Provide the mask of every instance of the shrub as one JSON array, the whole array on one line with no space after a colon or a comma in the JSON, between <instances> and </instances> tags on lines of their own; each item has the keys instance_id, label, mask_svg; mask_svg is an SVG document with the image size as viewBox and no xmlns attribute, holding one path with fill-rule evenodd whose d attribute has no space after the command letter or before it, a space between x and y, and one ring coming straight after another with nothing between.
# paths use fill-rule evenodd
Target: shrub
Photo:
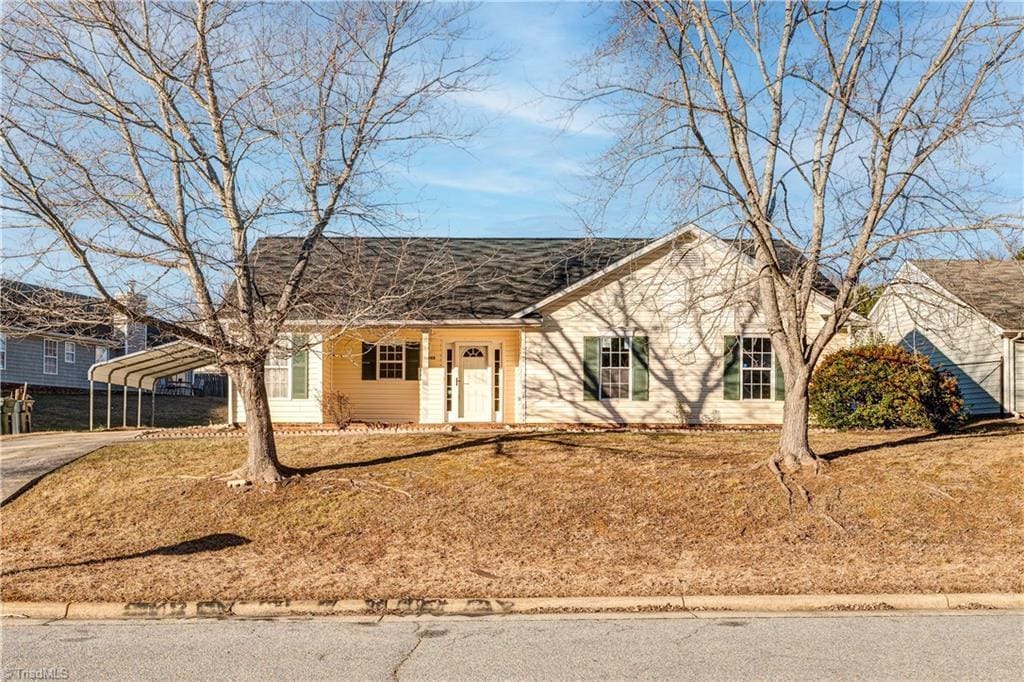
<instances>
[{"instance_id":1,"label":"shrub","mask_svg":"<svg viewBox=\"0 0 1024 682\"><path fill-rule=\"evenodd\" d=\"M873 343L833 352L820 362L812 377L810 388L810 412L819 425L836 429L917 427L944 431L955 430L966 420L967 414L956 378L931 366L925 356L911 353L899 345Z\"/></svg>"},{"instance_id":2,"label":"shrub","mask_svg":"<svg viewBox=\"0 0 1024 682\"><path fill-rule=\"evenodd\" d=\"M340 428L345 428L352 422L352 411L349 397L343 393L335 391L325 391L321 400L322 407L329 421L333 422Z\"/></svg>"}]
</instances>

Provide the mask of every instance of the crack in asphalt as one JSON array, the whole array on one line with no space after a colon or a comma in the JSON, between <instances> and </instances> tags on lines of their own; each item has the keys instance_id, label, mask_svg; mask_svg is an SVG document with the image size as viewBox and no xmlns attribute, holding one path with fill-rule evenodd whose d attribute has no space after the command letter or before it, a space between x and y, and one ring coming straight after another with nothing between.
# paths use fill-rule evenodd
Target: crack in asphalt
<instances>
[{"instance_id":1,"label":"crack in asphalt","mask_svg":"<svg viewBox=\"0 0 1024 682\"><path fill-rule=\"evenodd\" d=\"M399 673L404 664L406 663L419 647L423 640L421 629L421 625L417 623L414 633L416 636L416 640L414 644L406 654L401 659L392 671L392 679L396 681L399 680Z\"/></svg>"}]
</instances>

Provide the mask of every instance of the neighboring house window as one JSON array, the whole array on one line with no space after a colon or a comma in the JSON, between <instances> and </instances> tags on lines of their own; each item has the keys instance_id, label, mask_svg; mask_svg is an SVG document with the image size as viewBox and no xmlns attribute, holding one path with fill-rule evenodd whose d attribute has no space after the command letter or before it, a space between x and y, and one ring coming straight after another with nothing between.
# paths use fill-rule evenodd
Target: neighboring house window
<instances>
[{"instance_id":1,"label":"neighboring house window","mask_svg":"<svg viewBox=\"0 0 1024 682\"><path fill-rule=\"evenodd\" d=\"M43 374L54 375L58 375L58 341L50 339L43 339Z\"/></svg>"},{"instance_id":2,"label":"neighboring house window","mask_svg":"<svg viewBox=\"0 0 1024 682\"><path fill-rule=\"evenodd\" d=\"M741 375L742 398L753 400L768 400L772 398L773 353L770 339L765 337L748 337L744 336L741 340L741 350L742 354Z\"/></svg>"},{"instance_id":3,"label":"neighboring house window","mask_svg":"<svg viewBox=\"0 0 1024 682\"><path fill-rule=\"evenodd\" d=\"M109 349L105 347L95 347L95 362L98 363L105 362L109 360Z\"/></svg>"},{"instance_id":4,"label":"neighboring house window","mask_svg":"<svg viewBox=\"0 0 1024 682\"><path fill-rule=\"evenodd\" d=\"M405 363L404 354L405 344L380 344L378 347L378 377L381 379L403 379Z\"/></svg>"},{"instance_id":5,"label":"neighboring house window","mask_svg":"<svg viewBox=\"0 0 1024 682\"><path fill-rule=\"evenodd\" d=\"M630 395L630 377L631 361L630 339L626 337L600 337L599 368L599 383L600 399L628 399Z\"/></svg>"},{"instance_id":6,"label":"neighboring house window","mask_svg":"<svg viewBox=\"0 0 1024 682\"><path fill-rule=\"evenodd\" d=\"M0 334L0 370L6 370L6 334Z\"/></svg>"},{"instance_id":7,"label":"neighboring house window","mask_svg":"<svg viewBox=\"0 0 1024 682\"><path fill-rule=\"evenodd\" d=\"M67 364L75 364L76 360L76 344L73 342L64 342L64 362Z\"/></svg>"},{"instance_id":8,"label":"neighboring house window","mask_svg":"<svg viewBox=\"0 0 1024 682\"><path fill-rule=\"evenodd\" d=\"M291 350L288 342L279 342L273 347L268 355L265 365L265 376L268 398L275 399L290 399L290 387L289 383L291 373L290 368Z\"/></svg>"}]
</instances>

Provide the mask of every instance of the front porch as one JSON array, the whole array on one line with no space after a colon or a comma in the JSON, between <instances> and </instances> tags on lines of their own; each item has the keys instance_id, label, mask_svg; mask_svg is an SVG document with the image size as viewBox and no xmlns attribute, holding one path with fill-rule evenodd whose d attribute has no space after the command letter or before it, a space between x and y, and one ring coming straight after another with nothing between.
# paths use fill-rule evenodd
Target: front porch
<instances>
[{"instance_id":1,"label":"front porch","mask_svg":"<svg viewBox=\"0 0 1024 682\"><path fill-rule=\"evenodd\" d=\"M339 393L347 397L352 420L356 422L397 424L401 423L499 426L522 421L521 356L523 329L519 327L446 327L367 330L329 340L324 345L323 395ZM325 413L324 422L331 421Z\"/></svg>"}]
</instances>

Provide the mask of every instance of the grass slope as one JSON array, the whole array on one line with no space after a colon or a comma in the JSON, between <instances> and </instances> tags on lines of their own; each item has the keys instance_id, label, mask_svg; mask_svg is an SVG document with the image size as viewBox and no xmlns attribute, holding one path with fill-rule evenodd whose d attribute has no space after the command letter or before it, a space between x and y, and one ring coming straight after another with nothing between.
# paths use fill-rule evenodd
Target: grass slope
<instances>
[{"instance_id":1,"label":"grass slope","mask_svg":"<svg viewBox=\"0 0 1024 682\"><path fill-rule=\"evenodd\" d=\"M33 408L33 430L40 431L89 430L89 394L39 393L33 395L35 402ZM179 427L197 425L224 424L227 418L227 398L176 396L158 395L156 399L156 427ZM97 429L106 425L106 393L101 389L97 389L94 399L95 418ZM119 427L122 423L123 394L115 391L111 397L112 417L112 426ZM137 422L137 397L134 391L130 391L128 403L128 425L133 428ZM142 413L143 426L149 426L152 408L150 395L143 395Z\"/></svg>"},{"instance_id":2,"label":"grass slope","mask_svg":"<svg viewBox=\"0 0 1024 682\"><path fill-rule=\"evenodd\" d=\"M446 434L288 438L279 442L284 463L308 469L305 476L283 487L230 490L213 476L234 468L243 457L243 442L229 439L130 443L107 448L53 474L1 512L3 599L94 600L582 595L982 591L1024 591L1024 425L989 421L955 437L921 433L815 434L813 445L833 458L825 474L799 478L811 493L812 509L798 498L790 515L776 481L757 463L773 448L773 433L636 434Z\"/></svg>"}]
</instances>

